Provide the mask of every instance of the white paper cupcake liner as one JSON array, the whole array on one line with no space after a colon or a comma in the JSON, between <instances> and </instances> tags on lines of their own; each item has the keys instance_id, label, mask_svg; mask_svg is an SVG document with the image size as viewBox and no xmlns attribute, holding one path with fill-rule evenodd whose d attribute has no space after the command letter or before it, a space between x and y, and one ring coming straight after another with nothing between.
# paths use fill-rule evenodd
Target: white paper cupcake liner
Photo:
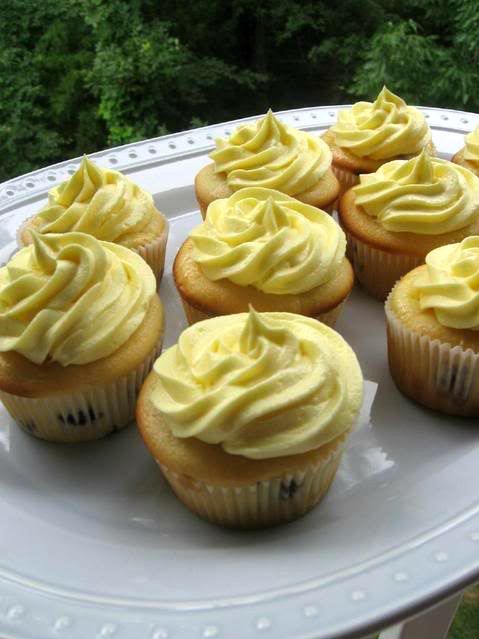
<instances>
[{"instance_id":1,"label":"white paper cupcake liner","mask_svg":"<svg viewBox=\"0 0 479 639\"><path fill-rule=\"evenodd\" d=\"M57 442L79 442L97 439L124 427L134 419L137 395L143 382L161 351L161 341L137 368L114 382L80 391L38 398L18 396L0 391L0 399L16 422L26 431L39 438Z\"/></svg>"},{"instance_id":2,"label":"white paper cupcake liner","mask_svg":"<svg viewBox=\"0 0 479 639\"><path fill-rule=\"evenodd\" d=\"M340 189L339 198L348 190L352 187L359 183L359 175L349 170L341 168L333 164L330 167L340 183Z\"/></svg>"},{"instance_id":3,"label":"white paper cupcake liner","mask_svg":"<svg viewBox=\"0 0 479 639\"><path fill-rule=\"evenodd\" d=\"M414 268L424 263L424 258L417 257L412 255L396 254L372 247L363 242L344 229L347 239L347 255L353 266L357 279L365 290L375 298L384 301L397 280Z\"/></svg>"},{"instance_id":4,"label":"white paper cupcake liner","mask_svg":"<svg viewBox=\"0 0 479 639\"><path fill-rule=\"evenodd\" d=\"M145 261L153 271L157 280L158 286L163 276L167 241L169 228L168 223L165 218L165 227L160 235L143 246L137 248L136 251Z\"/></svg>"},{"instance_id":5,"label":"white paper cupcake liner","mask_svg":"<svg viewBox=\"0 0 479 639\"><path fill-rule=\"evenodd\" d=\"M166 478L177 496L188 508L201 517L218 525L235 528L262 528L293 520L309 512L327 492L335 476L347 438L343 436L328 457L302 471L244 485L232 486L214 485L194 480L187 476L173 472L163 465L159 464Z\"/></svg>"},{"instance_id":6,"label":"white paper cupcake liner","mask_svg":"<svg viewBox=\"0 0 479 639\"><path fill-rule=\"evenodd\" d=\"M465 350L458 345L453 346L438 339L432 339L428 336L417 333L404 325L397 317L391 309L390 299L387 300L385 309L387 322L389 363L392 376L400 390L419 403L434 409L450 414L465 416L479 416L479 354L469 349Z\"/></svg>"}]
</instances>

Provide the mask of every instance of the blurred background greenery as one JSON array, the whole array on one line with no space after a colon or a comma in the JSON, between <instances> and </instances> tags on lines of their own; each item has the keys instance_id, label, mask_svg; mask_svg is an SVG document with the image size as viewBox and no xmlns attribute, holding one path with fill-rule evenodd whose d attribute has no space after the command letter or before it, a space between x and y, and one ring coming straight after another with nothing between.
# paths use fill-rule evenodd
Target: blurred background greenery
<instances>
[{"instance_id":1,"label":"blurred background greenery","mask_svg":"<svg viewBox=\"0 0 479 639\"><path fill-rule=\"evenodd\" d=\"M475 0L358 0L303 2L292 0L232 0L199 0L179 2L168 0L3 0L0 4L0 181L57 161L99 149L191 127L264 112L270 106L275 110L373 98L384 83L411 103L477 110L479 79L479 2Z\"/></svg>"}]
</instances>

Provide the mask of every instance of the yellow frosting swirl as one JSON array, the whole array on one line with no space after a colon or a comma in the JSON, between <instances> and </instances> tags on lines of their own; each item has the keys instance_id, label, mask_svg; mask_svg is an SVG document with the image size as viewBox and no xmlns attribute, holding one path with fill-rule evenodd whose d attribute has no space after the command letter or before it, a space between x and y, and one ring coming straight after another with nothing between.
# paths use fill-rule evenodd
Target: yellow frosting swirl
<instances>
[{"instance_id":1,"label":"yellow frosting swirl","mask_svg":"<svg viewBox=\"0 0 479 639\"><path fill-rule=\"evenodd\" d=\"M277 294L295 294L311 290L334 277L344 257L346 244L344 233L330 215L314 207L305 204L277 191L260 188L250 188L239 191L226 199L215 200L209 205L205 222L191 232L190 236L195 246L194 259L200 266L206 277L213 281L225 278L241 286L252 285L263 292Z\"/></svg>"},{"instance_id":2,"label":"yellow frosting swirl","mask_svg":"<svg viewBox=\"0 0 479 639\"><path fill-rule=\"evenodd\" d=\"M358 157L366 157L377 160L383 160L403 155L414 155L431 142L431 135L428 125L422 113L417 109L406 104L402 99L384 87L373 103L362 101L355 104L349 109L339 111L338 120L331 128L337 146L345 148Z\"/></svg>"},{"instance_id":3,"label":"yellow frosting swirl","mask_svg":"<svg viewBox=\"0 0 479 639\"><path fill-rule=\"evenodd\" d=\"M143 320L156 289L154 274L142 258L128 249L118 245L99 241L89 235L78 233L40 235L33 232L33 244L22 249L12 257L6 266L0 269L0 352L15 351L38 365L52 360L64 366L92 362L111 354L130 338Z\"/></svg>"},{"instance_id":4,"label":"yellow frosting swirl","mask_svg":"<svg viewBox=\"0 0 479 639\"><path fill-rule=\"evenodd\" d=\"M475 130L466 135L465 140L464 159L470 162L479 163L479 126L477 126Z\"/></svg>"},{"instance_id":5,"label":"yellow frosting swirl","mask_svg":"<svg viewBox=\"0 0 479 639\"><path fill-rule=\"evenodd\" d=\"M289 313L256 313L251 308L249 313L218 317L195 324L182 333L177 345L167 350L155 363L154 369L158 382L153 388L151 399L176 437L182 438L195 437L208 444L220 444L226 452L254 459L262 459L302 453L317 448L339 436L351 427L362 403L362 376L358 362L352 350L338 333L316 320Z\"/></svg>"},{"instance_id":6,"label":"yellow frosting swirl","mask_svg":"<svg viewBox=\"0 0 479 639\"><path fill-rule=\"evenodd\" d=\"M385 229L396 232L410 232L418 234L437 235L463 228L475 221L479 214L479 178L467 169L459 165L437 158L431 158L424 149L420 155L410 160L398 160L384 164L374 173L360 176L360 184L354 188L355 202L368 214L376 218Z\"/></svg>"},{"instance_id":7,"label":"yellow frosting swirl","mask_svg":"<svg viewBox=\"0 0 479 639\"><path fill-rule=\"evenodd\" d=\"M304 132L288 127L277 119L270 110L265 117L253 124L242 125L227 139L216 139L217 149L209 155L215 161L216 172L222 172L226 174L228 186L234 191L244 187L255 186L276 189L289 195L297 195L314 187L331 165L331 152L327 144L318 137L314 137Z\"/></svg>"},{"instance_id":8,"label":"yellow frosting swirl","mask_svg":"<svg viewBox=\"0 0 479 639\"><path fill-rule=\"evenodd\" d=\"M479 330L479 236L470 236L461 242L443 246L433 250L426 257L427 270L425 276L418 280L416 284L421 310L433 309L437 321L444 326L459 329Z\"/></svg>"},{"instance_id":9,"label":"yellow frosting swirl","mask_svg":"<svg viewBox=\"0 0 479 639\"><path fill-rule=\"evenodd\" d=\"M152 196L119 172L108 169L101 169L85 156L78 169L71 178L50 191L47 205L37 215L42 224L36 229L43 233L83 232L92 235L98 239L127 245L131 238L145 229L157 212L153 202Z\"/></svg>"}]
</instances>

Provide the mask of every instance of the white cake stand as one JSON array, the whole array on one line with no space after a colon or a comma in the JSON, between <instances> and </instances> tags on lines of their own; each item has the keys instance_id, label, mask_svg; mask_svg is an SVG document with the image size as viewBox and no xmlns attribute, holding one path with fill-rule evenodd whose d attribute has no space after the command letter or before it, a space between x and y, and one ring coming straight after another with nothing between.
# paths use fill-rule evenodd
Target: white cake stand
<instances>
[{"instance_id":1,"label":"white cake stand","mask_svg":"<svg viewBox=\"0 0 479 639\"><path fill-rule=\"evenodd\" d=\"M479 465L479 425L473 420L452 419L419 407L398 393L388 373L382 305L356 290L337 327L357 352L366 378L378 384L370 422L354 433L331 491L323 503L309 515L289 525L255 533L224 531L197 519L175 499L143 445L134 426L101 441L76 447L46 444L19 431L2 408L0 412L0 636L5 639L110 639L251 639L261 637L280 639L323 639L359 637L375 632L443 602L433 613L384 632L386 639L439 638L445 633L457 601L457 593L479 578L479 498L476 478ZM100 165L119 169L154 194L157 205L170 219L167 269L160 292L166 308L166 346L174 343L185 322L171 278L171 261L188 231L200 221L192 185L195 174L206 162L215 137L228 134L237 123L231 122L103 151L93 156ZM5 261L14 250L17 225L44 203L48 189L74 172L79 160L72 160L17 178L0 186L0 260ZM424 108L440 155L447 158L463 146L463 135L479 122L475 114ZM297 127L318 133L334 123L339 106L284 111L279 117Z\"/></svg>"}]
</instances>

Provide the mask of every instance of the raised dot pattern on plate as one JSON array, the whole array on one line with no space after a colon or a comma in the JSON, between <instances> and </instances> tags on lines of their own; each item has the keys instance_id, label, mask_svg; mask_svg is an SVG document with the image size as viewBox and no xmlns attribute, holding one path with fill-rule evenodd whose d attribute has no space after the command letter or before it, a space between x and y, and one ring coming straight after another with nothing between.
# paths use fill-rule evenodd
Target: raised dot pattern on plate
<instances>
[{"instance_id":1,"label":"raised dot pattern on plate","mask_svg":"<svg viewBox=\"0 0 479 639\"><path fill-rule=\"evenodd\" d=\"M15 605L10 606L7 611L6 614L7 619L11 621L15 621L20 619L24 616L26 611L25 610L24 606L23 606L19 604L15 604Z\"/></svg>"},{"instance_id":2,"label":"raised dot pattern on plate","mask_svg":"<svg viewBox=\"0 0 479 639\"><path fill-rule=\"evenodd\" d=\"M440 551L441 552L437 552L434 556L436 560L436 561L442 563L447 561L448 559L448 555L446 552Z\"/></svg>"},{"instance_id":3,"label":"raised dot pattern on plate","mask_svg":"<svg viewBox=\"0 0 479 639\"><path fill-rule=\"evenodd\" d=\"M267 617L260 617L256 622L256 628L259 630L265 630L270 628L272 624L271 620Z\"/></svg>"},{"instance_id":4,"label":"raised dot pattern on plate","mask_svg":"<svg viewBox=\"0 0 479 639\"><path fill-rule=\"evenodd\" d=\"M354 590L351 594L351 599L356 602L363 601L366 597L366 593L362 590Z\"/></svg>"},{"instance_id":5,"label":"raised dot pattern on plate","mask_svg":"<svg viewBox=\"0 0 479 639\"><path fill-rule=\"evenodd\" d=\"M55 620L54 624L53 625L53 630L58 632L64 630L68 628L72 625L72 621L70 617L64 616L62 616Z\"/></svg>"},{"instance_id":6,"label":"raised dot pattern on plate","mask_svg":"<svg viewBox=\"0 0 479 639\"><path fill-rule=\"evenodd\" d=\"M113 637L116 632L117 628L115 624L111 623L105 623L101 628L98 634L98 638L101 639L108 639L111 637Z\"/></svg>"},{"instance_id":7,"label":"raised dot pattern on plate","mask_svg":"<svg viewBox=\"0 0 479 639\"><path fill-rule=\"evenodd\" d=\"M303 612L306 617L310 618L318 615L319 611L316 605L309 605L305 607L304 606Z\"/></svg>"}]
</instances>

